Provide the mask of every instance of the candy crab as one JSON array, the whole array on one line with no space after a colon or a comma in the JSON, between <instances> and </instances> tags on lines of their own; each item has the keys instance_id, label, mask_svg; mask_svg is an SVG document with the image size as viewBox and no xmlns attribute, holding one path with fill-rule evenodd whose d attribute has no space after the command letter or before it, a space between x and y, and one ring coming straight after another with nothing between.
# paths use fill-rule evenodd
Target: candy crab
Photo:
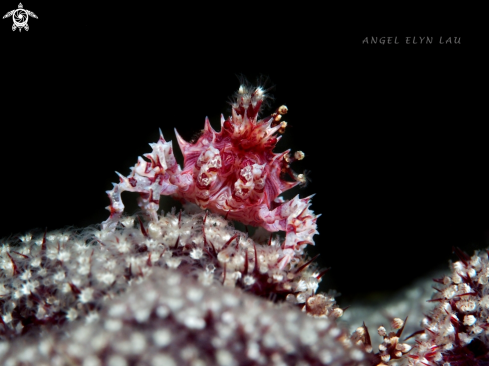
<instances>
[{"instance_id":1,"label":"candy crab","mask_svg":"<svg viewBox=\"0 0 489 366\"><path fill-rule=\"evenodd\" d=\"M286 202L279 194L299 184L305 183L305 177L290 170L290 163L303 158L304 154L298 150L292 157L289 150L277 155L271 152L281 137L276 135L284 131L286 123L280 121L283 114L287 113L287 106L281 106L269 118L257 119L266 95L265 90L241 84L232 104L232 115L226 121L221 114L221 131L216 133L206 117L204 131L195 142L187 142L176 133L177 140L184 157L184 169L180 168L173 154L172 141L166 141L161 133L158 142L150 144L153 152L145 155L149 162L140 157L127 178L119 173L120 181L108 193L111 203L107 209L111 212L110 216L103 224L104 230L114 230L125 208L120 193L127 191L140 193L139 205L146 216L153 221L158 221L157 212L161 195L170 195L184 203L194 203L202 208L248 225L261 227L270 232L283 231L287 234L283 243L279 268L283 269L294 257L302 255L305 245L314 244L313 235L317 234L316 225L317 216L309 209L311 197L303 198L296 197ZM291 176L292 181L284 179Z\"/></svg>"}]
</instances>

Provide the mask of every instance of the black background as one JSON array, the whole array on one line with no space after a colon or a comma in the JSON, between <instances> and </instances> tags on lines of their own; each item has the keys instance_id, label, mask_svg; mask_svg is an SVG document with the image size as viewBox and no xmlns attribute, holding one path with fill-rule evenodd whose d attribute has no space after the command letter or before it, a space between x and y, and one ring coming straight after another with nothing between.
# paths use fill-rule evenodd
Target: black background
<instances>
[{"instance_id":1,"label":"black background","mask_svg":"<svg viewBox=\"0 0 489 366\"><path fill-rule=\"evenodd\" d=\"M310 184L291 193L305 196L316 192L311 209L322 215L318 222L319 235L310 253L321 253L320 265L331 268L326 285L337 289L344 295L343 306L353 298L392 291L457 257L450 253L453 245L470 252L489 246L489 201L487 174L488 146L484 108L481 57L484 42L478 35L450 31L375 31L359 25L355 31L328 23L325 19L313 20L297 15L269 15L258 19L250 9L222 19L217 13L203 16L194 6L178 12L141 5L93 10L48 8L32 1L23 5L40 17L29 20L30 31L11 31L12 18L0 21L1 57L0 197L1 213L0 238L12 237L32 229L57 229L72 225L78 227L99 223L108 217L106 192L117 179L115 170L127 175L139 155L150 151L148 143L157 141L159 127L167 139L174 139L173 127L187 140L202 128L207 115L218 129L220 114L229 115L228 99L239 86L237 75L242 74L253 82L261 75L269 77L275 107L286 103L290 112L284 119L290 124L276 151L304 150L306 159L293 167L298 171L309 170ZM362 45L363 38L374 36L398 36L399 45ZM433 36L435 45L405 45L404 36ZM461 37L461 45L437 45L440 37ZM2 15L18 6L14 3L2 2Z\"/></svg>"}]
</instances>

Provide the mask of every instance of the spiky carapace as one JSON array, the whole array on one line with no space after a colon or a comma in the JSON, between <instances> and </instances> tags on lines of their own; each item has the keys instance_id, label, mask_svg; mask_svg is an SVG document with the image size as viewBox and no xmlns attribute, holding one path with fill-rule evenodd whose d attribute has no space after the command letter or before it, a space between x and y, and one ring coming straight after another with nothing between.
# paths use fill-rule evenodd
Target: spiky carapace
<instances>
[{"instance_id":1,"label":"spiky carapace","mask_svg":"<svg viewBox=\"0 0 489 366\"><path fill-rule=\"evenodd\" d=\"M309 209L311 197L301 199L297 196L286 202L279 195L302 182L302 175L297 176L289 168L290 158L289 151L279 154L272 153L273 149L280 138L276 136L287 125L279 119L288 111L285 106L279 107L275 113L265 119L258 119L258 114L266 96L263 89L241 85L232 104L232 114L227 120L221 115L221 131L216 133L206 117L203 133L194 143L187 142L176 133L177 140L184 156L184 166L183 171L175 160L171 141L167 143L160 132L160 141L149 145L153 148L152 153L145 155L149 162L139 157L138 162L127 178L119 174L120 182L107 192L111 201L109 219L103 223L104 230L114 228L122 214L124 207L120 195L124 191L140 192L139 206L152 220L156 220L160 195L170 195L183 202L189 202L247 225L260 226L271 232L284 231L286 235L283 251L282 269L291 259L295 253L302 254L305 244L315 244L312 238L316 231L317 216ZM287 173L296 180L288 181L283 179Z\"/></svg>"}]
</instances>

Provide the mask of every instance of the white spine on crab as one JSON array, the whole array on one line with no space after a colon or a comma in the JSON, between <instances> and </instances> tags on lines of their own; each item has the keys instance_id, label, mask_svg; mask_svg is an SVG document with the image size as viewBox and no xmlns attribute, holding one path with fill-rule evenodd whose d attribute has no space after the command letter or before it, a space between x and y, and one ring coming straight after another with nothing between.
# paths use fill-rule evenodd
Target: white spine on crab
<instances>
[{"instance_id":1,"label":"white spine on crab","mask_svg":"<svg viewBox=\"0 0 489 366\"><path fill-rule=\"evenodd\" d=\"M204 130L208 132L211 132L215 138L215 133L217 132L213 129L211 125L208 117L206 115L205 121L205 125Z\"/></svg>"}]
</instances>

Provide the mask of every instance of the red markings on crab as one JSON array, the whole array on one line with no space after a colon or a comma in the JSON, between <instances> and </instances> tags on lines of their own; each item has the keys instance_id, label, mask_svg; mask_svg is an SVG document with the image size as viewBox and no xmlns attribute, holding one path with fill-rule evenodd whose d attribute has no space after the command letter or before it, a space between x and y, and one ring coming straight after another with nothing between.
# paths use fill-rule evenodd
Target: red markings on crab
<instances>
[{"instance_id":1,"label":"red markings on crab","mask_svg":"<svg viewBox=\"0 0 489 366\"><path fill-rule=\"evenodd\" d=\"M208 203L210 198L208 197L203 197L205 198L199 197L197 197L197 202L198 200L197 204L198 202L201 206L202 207L207 207L207 203Z\"/></svg>"},{"instance_id":2,"label":"red markings on crab","mask_svg":"<svg viewBox=\"0 0 489 366\"><path fill-rule=\"evenodd\" d=\"M159 167L161 169L163 169L163 164L162 166L159 156L160 155L156 155L156 161L155 165Z\"/></svg>"},{"instance_id":3,"label":"red markings on crab","mask_svg":"<svg viewBox=\"0 0 489 366\"><path fill-rule=\"evenodd\" d=\"M152 168L152 163L151 165L147 163L146 162L145 170L145 174L149 174Z\"/></svg>"},{"instance_id":4,"label":"red markings on crab","mask_svg":"<svg viewBox=\"0 0 489 366\"><path fill-rule=\"evenodd\" d=\"M247 158L243 158L240 164L240 167L241 169L251 165L251 166L256 163L254 160Z\"/></svg>"},{"instance_id":5,"label":"red markings on crab","mask_svg":"<svg viewBox=\"0 0 489 366\"><path fill-rule=\"evenodd\" d=\"M242 97L241 96L240 103L240 104L238 108L235 108L237 114L241 116L244 116L245 110L243 106L244 102L244 98Z\"/></svg>"},{"instance_id":6,"label":"red markings on crab","mask_svg":"<svg viewBox=\"0 0 489 366\"><path fill-rule=\"evenodd\" d=\"M228 120L224 122L223 127L225 131L232 134L233 132L234 134L234 127L230 121Z\"/></svg>"},{"instance_id":7,"label":"red markings on crab","mask_svg":"<svg viewBox=\"0 0 489 366\"><path fill-rule=\"evenodd\" d=\"M253 191L257 193L261 193L260 194L264 192L265 191L265 187L261 188L261 189L254 187ZM254 202L258 203L261 199L261 197L257 197L254 201Z\"/></svg>"},{"instance_id":8,"label":"red markings on crab","mask_svg":"<svg viewBox=\"0 0 489 366\"><path fill-rule=\"evenodd\" d=\"M297 217L299 218L302 217L303 214L307 211L308 207L306 206ZM309 216L305 216L304 218L308 218L307 217L311 218L310 214ZM307 201L306 202L307 204Z\"/></svg>"},{"instance_id":9,"label":"red markings on crab","mask_svg":"<svg viewBox=\"0 0 489 366\"><path fill-rule=\"evenodd\" d=\"M287 224L286 232L288 233L292 232L297 233L297 227L295 225L289 224L288 226Z\"/></svg>"},{"instance_id":10,"label":"red markings on crab","mask_svg":"<svg viewBox=\"0 0 489 366\"><path fill-rule=\"evenodd\" d=\"M168 174L160 172L156 180L159 185L163 185L165 183L165 179L169 180L168 178Z\"/></svg>"},{"instance_id":11,"label":"red markings on crab","mask_svg":"<svg viewBox=\"0 0 489 366\"><path fill-rule=\"evenodd\" d=\"M271 137L265 142L264 147L264 148L269 149L273 148L276 144L278 141L279 140L275 137Z\"/></svg>"},{"instance_id":12,"label":"red markings on crab","mask_svg":"<svg viewBox=\"0 0 489 366\"><path fill-rule=\"evenodd\" d=\"M232 196L234 200L241 203L242 202L244 202L244 200L238 196L237 197L236 192L233 186L233 189ZM228 206L229 204L227 200L226 203L228 203ZM243 190L244 192L244 189Z\"/></svg>"},{"instance_id":13,"label":"red markings on crab","mask_svg":"<svg viewBox=\"0 0 489 366\"><path fill-rule=\"evenodd\" d=\"M204 185L200 183L198 179L197 179L195 183L196 187L200 190L208 190L211 188L211 184L207 185ZM201 200L208 201L209 199L209 197L204 198L200 197L196 197ZM204 179L208 178L207 174L203 173L202 175L202 179Z\"/></svg>"},{"instance_id":14,"label":"red markings on crab","mask_svg":"<svg viewBox=\"0 0 489 366\"><path fill-rule=\"evenodd\" d=\"M248 182L248 178L247 180L246 178L241 172L240 170L239 177L244 183L247 183ZM248 191L249 190L246 190L246 194ZM244 192L244 189L243 190Z\"/></svg>"},{"instance_id":15,"label":"red markings on crab","mask_svg":"<svg viewBox=\"0 0 489 366\"><path fill-rule=\"evenodd\" d=\"M150 160L151 165L150 168L150 169L155 167L157 165L151 154L146 154L143 156ZM148 163L147 166L148 168Z\"/></svg>"},{"instance_id":16,"label":"red markings on crab","mask_svg":"<svg viewBox=\"0 0 489 366\"><path fill-rule=\"evenodd\" d=\"M221 162L221 172L225 174L229 172L229 171L234 165L235 160L235 156L233 153L226 151L222 151L220 152Z\"/></svg>"},{"instance_id":17,"label":"red markings on crab","mask_svg":"<svg viewBox=\"0 0 489 366\"><path fill-rule=\"evenodd\" d=\"M254 106L250 104L246 112L249 119L251 119L255 118L258 113L260 107L262 103L262 101L260 100L258 100L255 107L252 107Z\"/></svg>"},{"instance_id":18,"label":"red markings on crab","mask_svg":"<svg viewBox=\"0 0 489 366\"><path fill-rule=\"evenodd\" d=\"M146 200L153 203L159 204L159 200L154 199L153 196L153 190L151 189L149 189L149 192L146 192L140 193L141 198L144 200Z\"/></svg>"}]
</instances>

